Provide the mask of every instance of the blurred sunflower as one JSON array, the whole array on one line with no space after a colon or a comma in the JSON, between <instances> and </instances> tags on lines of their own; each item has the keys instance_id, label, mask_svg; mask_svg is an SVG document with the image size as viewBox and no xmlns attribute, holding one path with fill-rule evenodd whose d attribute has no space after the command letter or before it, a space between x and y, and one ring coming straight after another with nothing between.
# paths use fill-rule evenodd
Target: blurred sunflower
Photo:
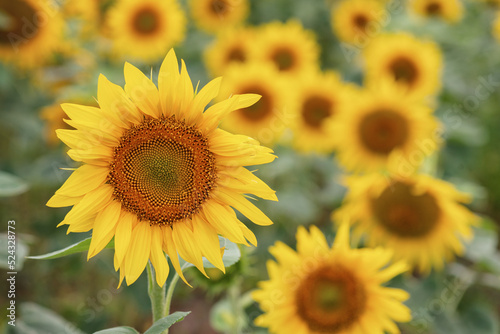
<instances>
[{"instance_id":1,"label":"blurred sunflower","mask_svg":"<svg viewBox=\"0 0 500 334\"><path fill-rule=\"evenodd\" d=\"M55 7L54 3L44 0L20 0L14 1L4 0L0 0L0 14L2 17L2 22L0 25L0 61L11 63L21 69L32 69L47 63L62 44L65 29L64 22L60 14L59 8Z\"/></svg>"},{"instance_id":2,"label":"blurred sunflower","mask_svg":"<svg viewBox=\"0 0 500 334\"><path fill-rule=\"evenodd\" d=\"M354 223L354 232L357 237L365 237L369 246L377 246L382 245L395 250L395 259L404 259L414 268L424 274L429 273L432 268L442 269L445 261L451 261L455 254L462 254L464 250L463 241L471 239L472 234L471 227L476 221L476 217L461 203L467 203L471 200L468 195L458 192L450 183L424 175L416 175L409 178L393 177L377 174L353 177L346 178L346 185L349 191L340 209L334 213L334 220L342 219L348 217Z\"/></svg>"},{"instance_id":3,"label":"blurred sunflower","mask_svg":"<svg viewBox=\"0 0 500 334\"><path fill-rule=\"evenodd\" d=\"M277 200L273 190L243 166L267 163L274 160L273 150L261 146L249 137L230 134L217 128L220 120L233 110L248 107L258 101L258 95L235 95L203 111L206 105L218 94L220 79L212 81L195 95L191 81L183 61L180 75L176 54L171 49L160 68L157 89L153 82L128 62L125 66L125 90L100 76L98 86L99 108L64 103L63 109L71 119L66 122L78 130L57 130L58 137L70 147L68 154L73 160L83 163L46 204L52 207L74 206L59 225L69 225L68 232L85 232L93 229L88 258L95 256L114 238L115 252L115 270L120 269L120 284L125 277L127 284L131 284L140 276L149 258L155 269L157 283L162 287L168 275L169 268L164 252L168 254L176 271L184 279L177 254L204 272L202 256L224 272L218 234L240 244L257 243L255 236L236 216L234 208L258 225L273 224L266 215L246 199L245 194L251 194L270 200Z\"/></svg>"},{"instance_id":4,"label":"blurred sunflower","mask_svg":"<svg viewBox=\"0 0 500 334\"><path fill-rule=\"evenodd\" d=\"M224 77L219 100L224 99L234 94L245 94L249 93L261 95L261 99L253 105L245 108L238 109L227 116L221 125L222 128L234 133L241 133L250 136L267 145L272 144L279 140L290 119L291 115L285 105L287 99L288 85L280 76L278 72L271 65L267 64L250 63L245 65L235 65L228 69Z\"/></svg>"},{"instance_id":5,"label":"blurred sunflower","mask_svg":"<svg viewBox=\"0 0 500 334\"><path fill-rule=\"evenodd\" d=\"M151 62L157 60L168 51L170 47L179 43L185 38L186 18L184 13L176 0L164 0L160 1L152 0L117 0L116 4L109 11L107 19L107 24L112 44L114 55L123 58L131 58L145 62Z\"/></svg>"},{"instance_id":6,"label":"blurred sunflower","mask_svg":"<svg viewBox=\"0 0 500 334\"><path fill-rule=\"evenodd\" d=\"M395 82L415 98L426 98L438 92L441 87L441 75L443 64L442 55L438 45L431 41L420 40L406 33L396 33L392 34L385 34L373 39L363 54L366 67L366 75L365 80L368 87L378 87L382 81Z\"/></svg>"},{"instance_id":7,"label":"blurred sunflower","mask_svg":"<svg viewBox=\"0 0 500 334\"><path fill-rule=\"evenodd\" d=\"M249 9L248 0L189 0L191 15L196 25L203 30L211 33L224 31L242 24L248 15Z\"/></svg>"},{"instance_id":8,"label":"blurred sunflower","mask_svg":"<svg viewBox=\"0 0 500 334\"><path fill-rule=\"evenodd\" d=\"M221 76L231 64L239 64L247 62L248 60L251 44L255 37L255 31L251 28L241 28L237 29L233 29L221 32L214 41L204 52L204 61L207 68L213 77Z\"/></svg>"},{"instance_id":9,"label":"blurred sunflower","mask_svg":"<svg viewBox=\"0 0 500 334\"><path fill-rule=\"evenodd\" d=\"M438 121L432 114L432 110L425 105L409 98L393 89L383 87L379 90L373 91L365 90L352 97L344 112L338 114L332 125L332 132L335 136L335 146L338 153L337 157L340 164L350 171L371 171L387 169L399 173L410 173L419 167L425 157L430 155L438 148L440 140L439 135L440 126Z\"/></svg>"},{"instance_id":10,"label":"blurred sunflower","mask_svg":"<svg viewBox=\"0 0 500 334\"><path fill-rule=\"evenodd\" d=\"M496 41L500 41L500 11L497 11L495 15L495 19L493 25L493 30L492 32L493 36L498 40Z\"/></svg>"},{"instance_id":11,"label":"blurred sunflower","mask_svg":"<svg viewBox=\"0 0 500 334\"><path fill-rule=\"evenodd\" d=\"M333 7L331 13L331 20L333 31L340 40L352 44L358 44L365 43L365 39L370 28L370 26L378 28L375 24L380 24L380 20L385 19L386 11L382 2L377 0L343 0Z\"/></svg>"},{"instance_id":12,"label":"blurred sunflower","mask_svg":"<svg viewBox=\"0 0 500 334\"><path fill-rule=\"evenodd\" d=\"M259 282L259 289L252 295L265 313L254 321L259 326L268 327L270 333L278 334L297 333L303 334L334 333L350 334L359 333L379 334L400 332L395 322L408 322L411 318L410 310L402 302L409 298L409 294L403 290L381 286L386 282L407 270L407 265L403 262L387 265L391 258L393 252L382 248L368 249L351 249L349 245L349 236L348 227L345 223L338 232L332 248L328 246L326 239L319 229L312 225L309 234L304 227L299 227L297 234L297 253L282 242L278 242L268 250L276 258L277 262L269 260L267 265L270 281Z\"/></svg>"},{"instance_id":13,"label":"blurred sunflower","mask_svg":"<svg viewBox=\"0 0 500 334\"><path fill-rule=\"evenodd\" d=\"M440 18L450 23L455 23L461 20L463 16L463 5L460 0L410 0L409 5L412 11L418 15L425 17L434 18Z\"/></svg>"},{"instance_id":14,"label":"blurred sunflower","mask_svg":"<svg viewBox=\"0 0 500 334\"><path fill-rule=\"evenodd\" d=\"M350 102L350 95L353 89L345 84L342 83L337 73L331 72L313 72L304 75L298 78L298 86L291 98L292 104L291 110L295 115L292 119L291 127L294 135L293 145L297 150L305 152L312 152L327 153L332 152L335 144L334 138L335 134L331 130L331 123L339 112L344 108L345 104Z\"/></svg>"},{"instance_id":15,"label":"blurred sunflower","mask_svg":"<svg viewBox=\"0 0 500 334\"><path fill-rule=\"evenodd\" d=\"M257 61L265 62L273 64L281 73L285 73L294 76L307 71L317 70L319 66L318 63L320 48L312 31L305 30L299 21L291 20L286 23L274 22L260 26L256 40L253 44L251 57Z\"/></svg>"}]
</instances>

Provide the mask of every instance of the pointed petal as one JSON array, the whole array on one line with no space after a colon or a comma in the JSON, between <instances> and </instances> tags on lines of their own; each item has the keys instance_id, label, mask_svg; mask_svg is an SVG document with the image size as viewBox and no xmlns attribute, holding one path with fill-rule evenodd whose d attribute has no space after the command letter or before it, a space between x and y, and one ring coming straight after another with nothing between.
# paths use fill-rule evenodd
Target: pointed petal
<instances>
[{"instance_id":1,"label":"pointed petal","mask_svg":"<svg viewBox=\"0 0 500 334\"><path fill-rule=\"evenodd\" d=\"M156 118L160 117L160 108L158 91L154 83L136 67L127 62L126 61L124 69L125 80L126 82L125 91L130 98L140 110L141 110L146 114Z\"/></svg>"},{"instance_id":2,"label":"pointed petal","mask_svg":"<svg viewBox=\"0 0 500 334\"><path fill-rule=\"evenodd\" d=\"M91 191L104 184L109 173L109 169L104 167L89 165L83 165L74 171L65 182L61 188L56 191L56 194L66 196L71 196L73 197L82 196Z\"/></svg>"},{"instance_id":3,"label":"pointed petal","mask_svg":"<svg viewBox=\"0 0 500 334\"><path fill-rule=\"evenodd\" d=\"M223 236L236 243L248 245L245 239L242 231L239 225L239 221L236 216L236 215L232 209L218 203L214 201L206 201L203 205L202 209L207 221L214 227L218 234Z\"/></svg>"},{"instance_id":4,"label":"pointed petal","mask_svg":"<svg viewBox=\"0 0 500 334\"><path fill-rule=\"evenodd\" d=\"M137 224L133 230L129 248L125 258L125 265L126 273L125 273L127 285L129 285L136 281L145 269L150 254L151 240L151 229L149 223L150 222L142 221Z\"/></svg>"},{"instance_id":5,"label":"pointed petal","mask_svg":"<svg viewBox=\"0 0 500 334\"><path fill-rule=\"evenodd\" d=\"M63 207L72 206L80 202L83 197L83 196L72 197L61 195L56 192L49 200L46 204L49 207L55 207L53 208L59 207Z\"/></svg>"},{"instance_id":6,"label":"pointed petal","mask_svg":"<svg viewBox=\"0 0 500 334\"><path fill-rule=\"evenodd\" d=\"M137 221L137 217L133 214L127 211L122 210L120 217L117 224L115 235L115 254L119 263L122 263L129 247L132 234L133 223Z\"/></svg>"},{"instance_id":7,"label":"pointed petal","mask_svg":"<svg viewBox=\"0 0 500 334\"><path fill-rule=\"evenodd\" d=\"M156 225L151 226L152 231L151 236L151 249L150 256L151 262L155 270L156 276L156 282L160 287L164 285L169 274L169 266L162 248L164 232L162 231L162 227Z\"/></svg>"},{"instance_id":8,"label":"pointed petal","mask_svg":"<svg viewBox=\"0 0 500 334\"><path fill-rule=\"evenodd\" d=\"M72 224L73 221L85 216L91 216L96 214L104 208L112 199L113 189L111 186L104 184L103 186L99 187L85 195L82 200L71 209L66 216L62 224Z\"/></svg>"},{"instance_id":9,"label":"pointed petal","mask_svg":"<svg viewBox=\"0 0 500 334\"><path fill-rule=\"evenodd\" d=\"M179 67L178 61L175 53L172 48L167 54L160 68L160 71L158 77L158 83L160 102L163 114L170 117L173 113L174 102L176 98L176 93L178 82L180 80Z\"/></svg>"},{"instance_id":10,"label":"pointed petal","mask_svg":"<svg viewBox=\"0 0 500 334\"><path fill-rule=\"evenodd\" d=\"M255 94L236 94L227 99L216 104L208 108L205 112L203 121L200 127L207 132L213 131L228 114L233 111L244 108L248 107L256 103L262 96Z\"/></svg>"},{"instance_id":11,"label":"pointed petal","mask_svg":"<svg viewBox=\"0 0 500 334\"><path fill-rule=\"evenodd\" d=\"M172 234L175 244L180 256L185 260L195 265L204 275L208 277L203 267L202 254L197 244L198 241L195 239L193 233L187 225L181 221L174 224L172 230Z\"/></svg>"},{"instance_id":12,"label":"pointed petal","mask_svg":"<svg viewBox=\"0 0 500 334\"><path fill-rule=\"evenodd\" d=\"M222 76L211 81L201 89L199 93L195 97L193 103L193 110L199 110L203 111L208 103L214 99L219 93L220 88L222 80Z\"/></svg>"},{"instance_id":13,"label":"pointed petal","mask_svg":"<svg viewBox=\"0 0 500 334\"><path fill-rule=\"evenodd\" d=\"M225 268L220 250L219 239L215 230L210 224L206 222L198 215L194 215L192 219L193 227L193 234L196 241L203 245L204 245L202 251L204 256L217 268L224 272L225 272Z\"/></svg>"},{"instance_id":14,"label":"pointed petal","mask_svg":"<svg viewBox=\"0 0 500 334\"><path fill-rule=\"evenodd\" d=\"M247 200L244 196L236 192L230 190L226 188L227 189L219 189L219 191L214 191L214 196L219 199L223 203L225 203L231 206L247 217L250 220L257 225L266 226L274 224L263 212L254 205Z\"/></svg>"},{"instance_id":15,"label":"pointed petal","mask_svg":"<svg viewBox=\"0 0 500 334\"><path fill-rule=\"evenodd\" d=\"M122 207L120 202L116 201L113 201L101 211L97 215L95 220L93 229L91 242L88 253L88 259L94 256L102 250L109 242L114 235L117 223L120 216L121 211Z\"/></svg>"},{"instance_id":16,"label":"pointed petal","mask_svg":"<svg viewBox=\"0 0 500 334\"><path fill-rule=\"evenodd\" d=\"M182 268L180 266L177 250L173 239L172 232L172 228L167 226L163 228L164 235L163 244L163 248L168 255L177 273L186 284L191 287L191 285L187 281L184 276L182 272Z\"/></svg>"}]
</instances>

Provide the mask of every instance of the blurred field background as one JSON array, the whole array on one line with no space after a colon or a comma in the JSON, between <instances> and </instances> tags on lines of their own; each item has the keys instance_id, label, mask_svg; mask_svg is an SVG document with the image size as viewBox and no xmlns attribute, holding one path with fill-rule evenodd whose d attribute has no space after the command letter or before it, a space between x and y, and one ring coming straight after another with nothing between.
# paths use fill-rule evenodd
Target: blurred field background
<instances>
[{"instance_id":1,"label":"blurred field background","mask_svg":"<svg viewBox=\"0 0 500 334\"><path fill-rule=\"evenodd\" d=\"M414 276L398 279L391 283L413 294L408 303L415 317L411 323L401 325L404 333L449 333L492 334L500 332L500 256L498 243L500 215L500 57L500 42L494 36L494 24L500 5L495 1L462 1L463 17L455 24L436 18L423 18L413 13L406 3L397 0L383 5L392 6L379 31L404 31L436 41L443 52L444 66L441 89L435 104L435 114L443 124L445 142L435 158L435 176L450 182L474 198L469 208L482 217L481 226L475 228L475 238L467 247L467 252L440 272L434 272L427 277ZM66 235L65 228L55 228L69 209L51 209L44 204L72 172L60 168L79 166L65 154L66 147L54 137L54 130L63 124L57 114L51 115L46 108L64 102L90 104L96 95L98 74L103 73L113 82L123 86L123 64L125 59L148 73L158 71L162 56L145 62L124 56L117 57L109 49L109 36L98 29L85 34L81 31L87 20L98 25L115 4L109 0L98 2L98 17L62 16L66 31L49 57L28 67L15 61L1 61L0 66L0 219L4 231L8 220L16 220L18 258L24 251L32 255L41 254L65 247L91 235L77 233ZM274 144L277 161L260 168L257 174L277 192L279 203L261 201L256 204L275 222L271 227L250 226L259 241L258 248L242 248L243 258L223 276L213 270L213 280L206 280L193 269L186 275L195 288L179 284L174 299L174 310L192 310L191 316L171 329L171 333L266 333L265 329L255 327L252 322L261 312L248 293L260 281L268 278L264 263L272 257L266 249L278 239L294 247L297 226L317 225L331 240L335 233L329 214L341 205L346 190L341 183L342 169L333 158L334 153L324 154L298 152L285 141ZM89 333L115 326L127 325L144 332L152 323L145 274L135 284L117 289L118 275L113 268L113 251L107 250L87 262L85 254L45 261L18 260L16 299L19 320L36 327L36 322L71 323L74 333ZM332 30L331 11L337 1L250 0L246 25L259 26L275 21L299 20L304 28L314 32L320 47L320 69L337 71L344 81L361 86L363 82L362 46L353 46L339 40ZM187 18L185 38L174 45L177 55L185 61L192 80L203 86L211 79L202 55L216 38L214 34L199 29L190 15L187 1L178 1ZM3 311L7 306L6 292L0 293L0 305ZM7 331L6 317L2 316L0 331ZM442 303L443 295L454 294L451 302ZM33 333L18 327L12 333ZM7 1L0 0L0 12L7 5ZM2 273L2 283L7 275Z\"/></svg>"}]
</instances>

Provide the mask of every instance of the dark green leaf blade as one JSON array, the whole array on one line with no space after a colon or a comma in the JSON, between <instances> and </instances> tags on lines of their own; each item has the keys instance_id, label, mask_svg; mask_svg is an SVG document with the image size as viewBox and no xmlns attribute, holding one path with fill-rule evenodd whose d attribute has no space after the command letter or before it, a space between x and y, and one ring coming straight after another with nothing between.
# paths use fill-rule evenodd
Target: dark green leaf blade
<instances>
[{"instance_id":1,"label":"dark green leaf blade","mask_svg":"<svg viewBox=\"0 0 500 334\"><path fill-rule=\"evenodd\" d=\"M35 256L27 256L28 259L42 260L53 259L58 258L77 253L88 251L91 241L91 237L88 238L67 247L63 249L52 252L46 254ZM114 240L113 240L104 248L114 248Z\"/></svg>"},{"instance_id":2,"label":"dark green leaf blade","mask_svg":"<svg viewBox=\"0 0 500 334\"><path fill-rule=\"evenodd\" d=\"M160 334L165 330L169 328L174 324L184 319L190 312L175 312L155 322L144 334Z\"/></svg>"}]
</instances>

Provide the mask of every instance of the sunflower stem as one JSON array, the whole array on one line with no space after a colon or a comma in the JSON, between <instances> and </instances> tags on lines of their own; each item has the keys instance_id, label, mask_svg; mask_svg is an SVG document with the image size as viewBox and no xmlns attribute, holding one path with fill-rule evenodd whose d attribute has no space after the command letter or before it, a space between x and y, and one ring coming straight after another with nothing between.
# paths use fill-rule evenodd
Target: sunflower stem
<instances>
[{"instance_id":1,"label":"sunflower stem","mask_svg":"<svg viewBox=\"0 0 500 334\"><path fill-rule=\"evenodd\" d=\"M165 303L164 305L165 297L165 292L166 284L161 287L156 283L154 275L154 271L150 262L149 261L147 266L148 280L148 294L150 298L151 302L152 309L153 323L161 319L166 316ZM168 331L163 332L167 333Z\"/></svg>"},{"instance_id":2,"label":"sunflower stem","mask_svg":"<svg viewBox=\"0 0 500 334\"><path fill-rule=\"evenodd\" d=\"M180 277L177 273L175 273L171 281L167 291L165 302L165 311L167 315L170 313L171 301L172 301L173 293L175 289L175 287ZM168 333L168 330L165 332Z\"/></svg>"}]
</instances>

